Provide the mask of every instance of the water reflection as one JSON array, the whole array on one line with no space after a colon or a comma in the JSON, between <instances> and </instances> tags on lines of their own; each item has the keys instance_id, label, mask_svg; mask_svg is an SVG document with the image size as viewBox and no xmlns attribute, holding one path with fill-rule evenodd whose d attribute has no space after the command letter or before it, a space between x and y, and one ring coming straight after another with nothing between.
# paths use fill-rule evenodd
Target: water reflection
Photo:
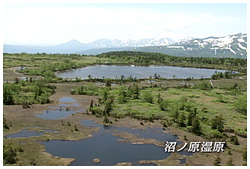
<instances>
[{"instance_id":1,"label":"water reflection","mask_svg":"<svg viewBox=\"0 0 250 169\"><path fill-rule=\"evenodd\" d=\"M41 113L43 114L35 115L35 116L39 117L39 118L52 120L61 119L66 117L75 113L74 111L70 110L46 110Z\"/></svg>"},{"instance_id":2,"label":"water reflection","mask_svg":"<svg viewBox=\"0 0 250 169\"><path fill-rule=\"evenodd\" d=\"M161 77L164 78L173 78L173 76L176 78L180 78L185 79L191 77L195 79L200 79L201 77L205 78L209 78L216 72L214 71L221 72L225 72L225 70L208 69L192 68L177 67L169 66L152 66L148 67L144 66L132 66L134 67L129 66L101 65L97 65L95 66L91 66L83 68L74 69L66 72L61 72L57 73L58 78L59 77L66 78L73 78L78 77L84 79L88 79L90 74L92 78L97 78L102 79L103 77L108 78L113 78L111 79L120 78L122 74L125 78L132 77L136 77L137 79L144 78L148 78L151 76L153 77L155 73Z\"/></svg>"},{"instance_id":3,"label":"water reflection","mask_svg":"<svg viewBox=\"0 0 250 169\"><path fill-rule=\"evenodd\" d=\"M147 130L133 129L124 127L106 126L108 125L97 124L92 121L88 120L84 120L79 123L87 127L96 127L100 128L98 132L93 133L93 137L81 140L75 141L64 141L54 140L47 142L40 142L46 147L46 151L54 156L58 156L66 158L76 158L70 165L75 166L101 166L116 165L117 163L128 162L132 163L132 165L155 165L154 163L146 164L139 164L138 161L145 160L160 160L169 157L172 153L165 153L164 148L160 147L150 144L135 144L119 142L118 139L123 139L112 134L119 132L129 132L127 133L138 135L138 137L147 138L152 138L161 141L175 141L179 138L175 135L168 134L163 132L161 128L147 128ZM96 158L100 159L99 164L92 161Z\"/></svg>"},{"instance_id":4,"label":"water reflection","mask_svg":"<svg viewBox=\"0 0 250 169\"><path fill-rule=\"evenodd\" d=\"M4 137L9 138L13 138L24 137L39 136L46 134L42 132L30 131L26 129L22 130L21 132L7 135Z\"/></svg>"},{"instance_id":5,"label":"water reflection","mask_svg":"<svg viewBox=\"0 0 250 169\"><path fill-rule=\"evenodd\" d=\"M63 97L59 99L59 102L72 102L70 103L75 102L76 102L76 100L70 97Z\"/></svg>"}]
</instances>

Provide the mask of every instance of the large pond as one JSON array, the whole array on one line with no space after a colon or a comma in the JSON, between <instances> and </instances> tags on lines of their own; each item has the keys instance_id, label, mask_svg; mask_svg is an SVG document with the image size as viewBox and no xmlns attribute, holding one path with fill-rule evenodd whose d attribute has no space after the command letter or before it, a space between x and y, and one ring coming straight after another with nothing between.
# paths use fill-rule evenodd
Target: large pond
<instances>
[{"instance_id":1,"label":"large pond","mask_svg":"<svg viewBox=\"0 0 250 169\"><path fill-rule=\"evenodd\" d=\"M216 72L214 71L221 72L225 72L225 70L206 69L194 68L172 67L174 66L147 66L149 67L143 66L125 66L105 65L98 65L94 66L91 66L83 68L74 69L66 72L59 72L55 74L59 77L66 78L74 78L76 77L84 79L88 79L90 74L93 78L103 78L103 76L106 78L113 78L111 79L120 78L122 74L126 78L131 76L139 79L142 78L149 78L151 75L152 77L156 74L163 78L173 78L173 76L176 78L180 78L185 79L190 77L196 79L198 79L202 77L205 78L209 78Z\"/></svg>"},{"instance_id":2,"label":"large pond","mask_svg":"<svg viewBox=\"0 0 250 169\"><path fill-rule=\"evenodd\" d=\"M155 139L162 142L163 145L165 141L175 141L179 138L177 136L169 134L163 132L161 128L156 128L152 129L148 128L146 130L134 129L123 127L106 126L98 124L88 120L85 120L79 123L88 127L99 127L100 129L97 133L93 133L93 137L81 140L75 141L66 141L54 140L47 142L40 142L46 147L46 151L54 156L57 156L67 158L74 158L75 160L69 165L76 166L93 166L97 165L102 166L115 165L122 162L129 162L133 165L140 165L137 161L144 160L159 160L164 159L170 156L172 154L164 152L164 147L159 147L155 145L149 144L132 144L129 142L124 143L117 140L123 138L112 135L118 132L127 132L136 135L141 138L150 138ZM100 159L99 164L92 161L96 158ZM193 154L183 151L182 150L182 154L187 155L191 155ZM143 164L146 165L155 165L153 164ZM177 141L179 145L181 143Z\"/></svg>"}]
</instances>

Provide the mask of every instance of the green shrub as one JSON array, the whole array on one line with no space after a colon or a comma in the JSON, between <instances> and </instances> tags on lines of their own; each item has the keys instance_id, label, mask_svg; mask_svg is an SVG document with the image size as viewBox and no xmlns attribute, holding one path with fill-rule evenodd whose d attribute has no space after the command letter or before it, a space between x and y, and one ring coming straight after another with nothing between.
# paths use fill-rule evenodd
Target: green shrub
<instances>
[{"instance_id":1,"label":"green shrub","mask_svg":"<svg viewBox=\"0 0 250 169\"><path fill-rule=\"evenodd\" d=\"M198 95L192 94L187 97L191 98L200 98L200 96Z\"/></svg>"},{"instance_id":2,"label":"green shrub","mask_svg":"<svg viewBox=\"0 0 250 169\"><path fill-rule=\"evenodd\" d=\"M204 90L208 90L212 88L211 84L209 82L203 81L201 82L197 85L198 90L199 89Z\"/></svg>"},{"instance_id":3,"label":"green shrub","mask_svg":"<svg viewBox=\"0 0 250 169\"><path fill-rule=\"evenodd\" d=\"M222 103L227 103L226 98L226 97L222 95L218 95L217 98L218 96L218 101Z\"/></svg>"},{"instance_id":4,"label":"green shrub","mask_svg":"<svg viewBox=\"0 0 250 169\"><path fill-rule=\"evenodd\" d=\"M153 103L153 98L152 94L148 91L144 91L142 94L142 99L144 102Z\"/></svg>"},{"instance_id":5,"label":"green shrub","mask_svg":"<svg viewBox=\"0 0 250 169\"><path fill-rule=\"evenodd\" d=\"M109 123L109 119L106 117L104 117L103 123Z\"/></svg>"},{"instance_id":6,"label":"green shrub","mask_svg":"<svg viewBox=\"0 0 250 169\"><path fill-rule=\"evenodd\" d=\"M94 96L95 92L93 91L87 91L87 95L92 96Z\"/></svg>"},{"instance_id":7,"label":"green shrub","mask_svg":"<svg viewBox=\"0 0 250 169\"><path fill-rule=\"evenodd\" d=\"M206 133L206 138L209 139L216 139L223 138L223 134L221 133L217 130L213 130L211 131Z\"/></svg>"},{"instance_id":8,"label":"green shrub","mask_svg":"<svg viewBox=\"0 0 250 169\"><path fill-rule=\"evenodd\" d=\"M73 90L69 92L71 93L69 94L75 95L76 93L77 92Z\"/></svg>"},{"instance_id":9,"label":"green shrub","mask_svg":"<svg viewBox=\"0 0 250 169\"><path fill-rule=\"evenodd\" d=\"M102 110L98 107L94 107L90 109L92 110L91 111L93 115L98 114L98 115L102 115L103 114L103 110Z\"/></svg>"},{"instance_id":10,"label":"green shrub","mask_svg":"<svg viewBox=\"0 0 250 169\"><path fill-rule=\"evenodd\" d=\"M169 106L170 106L168 101L167 100L163 100L159 105L159 106L162 111L166 111L169 110Z\"/></svg>"},{"instance_id":11,"label":"green shrub","mask_svg":"<svg viewBox=\"0 0 250 169\"><path fill-rule=\"evenodd\" d=\"M234 104L235 109L239 112L245 115L247 115L247 96L242 96L238 98Z\"/></svg>"}]
</instances>

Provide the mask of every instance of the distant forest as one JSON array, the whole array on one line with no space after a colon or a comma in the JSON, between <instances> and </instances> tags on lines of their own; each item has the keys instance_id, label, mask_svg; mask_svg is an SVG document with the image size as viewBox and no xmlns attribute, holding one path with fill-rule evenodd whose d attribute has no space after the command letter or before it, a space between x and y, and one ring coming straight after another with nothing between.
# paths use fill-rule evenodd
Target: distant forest
<instances>
[{"instance_id":1,"label":"distant forest","mask_svg":"<svg viewBox=\"0 0 250 169\"><path fill-rule=\"evenodd\" d=\"M236 70L242 72L246 71L247 63L247 59L237 58L222 58L200 57L185 57L173 56L165 54L159 53L140 52L126 51L119 51L115 52L110 52L97 55L96 56L100 58L104 58L115 59L120 62L134 64L141 65L158 64L174 66L187 67L195 67L214 68L232 70Z\"/></svg>"}]
</instances>

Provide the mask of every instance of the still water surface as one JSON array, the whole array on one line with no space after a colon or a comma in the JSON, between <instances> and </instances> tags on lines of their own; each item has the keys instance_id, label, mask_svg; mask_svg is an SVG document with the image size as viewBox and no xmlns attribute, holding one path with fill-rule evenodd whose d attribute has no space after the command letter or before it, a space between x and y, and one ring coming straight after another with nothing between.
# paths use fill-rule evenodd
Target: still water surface
<instances>
[{"instance_id":1,"label":"still water surface","mask_svg":"<svg viewBox=\"0 0 250 169\"><path fill-rule=\"evenodd\" d=\"M138 135L138 137L145 138L152 138L163 142L166 141L175 141L179 138L177 136L165 133L164 134L160 128L150 129L149 127L147 130L133 129L124 127L104 126L100 124L95 124L93 121L85 120L79 123L89 127L99 127L100 129L97 133L93 133L93 137L81 140L75 141L66 141L54 140L47 142L40 142L46 147L46 151L54 156L57 156L67 158L75 158L75 160L69 165L74 166L104 166L115 165L122 162L129 162L135 165L140 165L137 161L144 160L157 160L164 159L170 156L172 154L164 152L164 147L160 147L150 144L135 144L119 142L118 140L123 138L112 135L117 132L127 132ZM100 159L100 163L94 163L92 160L96 158ZM192 155L192 153L182 152L186 155ZM155 165L153 164L147 164L150 165ZM177 143L180 144L180 142Z\"/></svg>"},{"instance_id":2,"label":"still water surface","mask_svg":"<svg viewBox=\"0 0 250 169\"><path fill-rule=\"evenodd\" d=\"M196 79L200 79L203 75L203 78L209 78L215 73L216 69L211 69L189 68L180 67L166 66L148 66L150 67L142 66L127 66L105 65L97 65L95 66L91 66L83 68L74 69L66 72L59 72L55 74L59 77L66 78L74 78L76 77L84 79L88 79L89 74L90 75L94 78L103 78L103 76L106 78L113 78L111 79L120 78L122 74L126 78L131 76L132 74L132 77L136 77L137 79L144 78L148 78L151 76L153 77L156 72L160 77L165 78L173 78L174 75L176 79L177 78L180 78L185 79L189 77ZM225 72L225 70L216 70L219 72Z\"/></svg>"}]
</instances>

